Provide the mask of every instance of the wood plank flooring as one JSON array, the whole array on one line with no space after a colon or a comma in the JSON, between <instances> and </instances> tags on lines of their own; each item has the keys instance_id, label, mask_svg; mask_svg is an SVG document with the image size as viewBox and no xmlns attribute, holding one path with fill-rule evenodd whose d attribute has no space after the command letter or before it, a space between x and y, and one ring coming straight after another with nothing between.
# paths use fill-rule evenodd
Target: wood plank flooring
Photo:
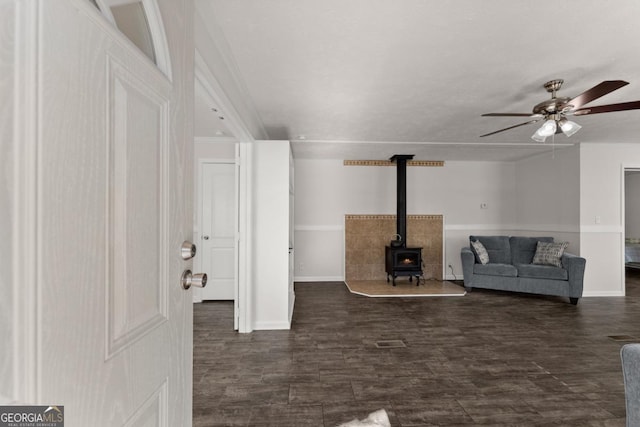
<instances>
[{"instance_id":1,"label":"wood plank flooring","mask_svg":"<svg viewBox=\"0 0 640 427\"><path fill-rule=\"evenodd\" d=\"M625 426L625 404L619 350L626 341L615 341L611 336L640 342L640 271L627 272L627 297L584 298L574 307L566 299L474 289L464 297L440 298L369 298L349 293L343 283L297 283L293 324L291 331L257 331L248 335L233 332L232 302L215 302L194 305L194 426L334 426L385 407L394 426ZM402 340L406 348L376 348L376 341Z\"/></svg>"}]
</instances>

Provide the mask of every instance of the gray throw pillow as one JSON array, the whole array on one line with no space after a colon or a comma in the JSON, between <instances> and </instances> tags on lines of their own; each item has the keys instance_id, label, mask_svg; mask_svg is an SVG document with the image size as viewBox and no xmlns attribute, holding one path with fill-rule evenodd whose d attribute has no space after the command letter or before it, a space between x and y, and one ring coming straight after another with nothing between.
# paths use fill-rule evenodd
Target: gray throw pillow
<instances>
[{"instance_id":1,"label":"gray throw pillow","mask_svg":"<svg viewBox=\"0 0 640 427\"><path fill-rule=\"evenodd\" d=\"M536 251L531 264L545 265L549 265L562 268L561 258L569 243L567 242L559 242L555 243L538 241Z\"/></svg>"},{"instance_id":2,"label":"gray throw pillow","mask_svg":"<svg viewBox=\"0 0 640 427\"><path fill-rule=\"evenodd\" d=\"M488 253L483 244L479 241L470 241L471 244L476 253L481 264L485 264L489 263L489 257Z\"/></svg>"}]
</instances>

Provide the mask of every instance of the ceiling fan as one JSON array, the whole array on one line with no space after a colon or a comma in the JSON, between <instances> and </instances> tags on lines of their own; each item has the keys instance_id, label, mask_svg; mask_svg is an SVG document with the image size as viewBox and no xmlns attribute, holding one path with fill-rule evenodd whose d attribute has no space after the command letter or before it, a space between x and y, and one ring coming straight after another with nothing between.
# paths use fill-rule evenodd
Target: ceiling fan
<instances>
[{"instance_id":1,"label":"ceiling fan","mask_svg":"<svg viewBox=\"0 0 640 427\"><path fill-rule=\"evenodd\" d=\"M533 113L488 113L481 116L486 117L528 117L532 120L482 135L484 137L492 135L515 128L544 120L542 126L536 131L532 137L535 141L544 142L548 136L558 133L564 133L568 138L582 127L573 121L568 120L566 116L574 116L640 109L640 100L628 102L588 107L582 107L590 102L629 84L628 82L620 80L612 80L604 81L579 95L573 98L555 96L565 80L555 79L544 84L544 88L551 94L551 99L541 102L533 107Z\"/></svg>"}]
</instances>

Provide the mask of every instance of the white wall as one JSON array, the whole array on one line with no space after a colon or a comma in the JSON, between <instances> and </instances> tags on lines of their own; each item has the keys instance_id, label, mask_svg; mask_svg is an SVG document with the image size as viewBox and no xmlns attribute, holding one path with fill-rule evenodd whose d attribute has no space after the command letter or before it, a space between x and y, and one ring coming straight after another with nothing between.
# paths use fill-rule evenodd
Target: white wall
<instances>
[{"instance_id":1,"label":"white wall","mask_svg":"<svg viewBox=\"0 0 640 427\"><path fill-rule=\"evenodd\" d=\"M327 281L344 279L344 214L396 214L396 167L344 166L342 160L316 160L296 159L295 236L296 252L295 281ZM451 264L457 277L461 277L460 248L468 244L468 235L473 234L509 234L515 223L515 167L513 163L501 162L446 162L444 167L407 167L407 214L443 214L445 218L445 267ZM479 208L482 203L487 204L487 209ZM451 272L447 267L446 274Z\"/></svg>"},{"instance_id":2,"label":"white wall","mask_svg":"<svg viewBox=\"0 0 640 427\"><path fill-rule=\"evenodd\" d=\"M640 144L605 143L580 145L580 175L581 179L580 198L580 223L581 231L580 254L587 259L584 289L585 296L611 296L624 295L624 262L623 239L624 235L623 194L624 168L640 168Z\"/></svg>"},{"instance_id":3,"label":"white wall","mask_svg":"<svg viewBox=\"0 0 640 427\"><path fill-rule=\"evenodd\" d=\"M253 297L252 303L253 311L252 315L253 329L286 329L290 328L289 309L289 182L289 141L258 141L253 144L252 215L253 241L251 289Z\"/></svg>"},{"instance_id":4,"label":"white wall","mask_svg":"<svg viewBox=\"0 0 640 427\"><path fill-rule=\"evenodd\" d=\"M625 176L625 237L632 238L640 238L640 171L634 171L632 172L627 172Z\"/></svg>"},{"instance_id":5,"label":"white wall","mask_svg":"<svg viewBox=\"0 0 640 427\"><path fill-rule=\"evenodd\" d=\"M235 142L217 142L214 140L209 140L205 138L196 138L194 145L194 159L195 163L202 159L235 159Z\"/></svg>"},{"instance_id":6,"label":"white wall","mask_svg":"<svg viewBox=\"0 0 640 427\"><path fill-rule=\"evenodd\" d=\"M566 241L570 243L567 251L576 254L580 254L580 152L578 146L560 149L551 149L546 153L516 162L516 221L518 230L513 232L514 235L541 236L551 236L557 241Z\"/></svg>"},{"instance_id":7,"label":"white wall","mask_svg":"<svg viewBox=\"0 0 640 427\"><path fill-rule=\"evenodd\" d=\"M584 296L615 296L624 294L623 243L623 168L640 168L640 145L604 143L557 149L546 154L513 163L489 162L447 162L443 168L408 167L408 214L443 214L445 218L445 272L448 278L454 278L447 267L450 263L457 278L462 277L458 250L465 245L470 234L549 235L558 240L571 242L568 250L587 259ZM295 227L296 249L295 280L300 281L344 280L344 214L395 214L395 169L391 167L342 166L342 160L314 160L298 159L296 163L296 204ZM480 203L487 203L488 209L480 209Z\"/></svg>"}]
</instances>

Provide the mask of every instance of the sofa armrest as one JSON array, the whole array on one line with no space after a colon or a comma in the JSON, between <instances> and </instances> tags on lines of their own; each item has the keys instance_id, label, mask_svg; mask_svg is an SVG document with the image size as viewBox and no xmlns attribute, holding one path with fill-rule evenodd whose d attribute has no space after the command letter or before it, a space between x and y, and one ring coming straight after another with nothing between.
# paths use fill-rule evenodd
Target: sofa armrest
<instances>
[{"instance_id":1,"label":"sofa armrest","mask_svg":"<svg viewBox=\"0 0 640 427\"><path fill-rule=\"evenodd\" d=\"M461 250L461 260L463 272L463 276L464 282L465 287L472 287L473 266L475 263L475 256L469 247L463 247Z\"/></svg>"},{"instance_id":2,"label":"sofa armrest","mask_svg":"<svg viewBox=\"0 0 640 427\"><path fill-rule=\"evenodd\" d=\"M582 297L583 289L583 280L586 263L586 259L573 254L567 253L565 252L562 257L562 265L567 270L570 289L570 297L577 298Z\"/></svg>"}]
</instances>

